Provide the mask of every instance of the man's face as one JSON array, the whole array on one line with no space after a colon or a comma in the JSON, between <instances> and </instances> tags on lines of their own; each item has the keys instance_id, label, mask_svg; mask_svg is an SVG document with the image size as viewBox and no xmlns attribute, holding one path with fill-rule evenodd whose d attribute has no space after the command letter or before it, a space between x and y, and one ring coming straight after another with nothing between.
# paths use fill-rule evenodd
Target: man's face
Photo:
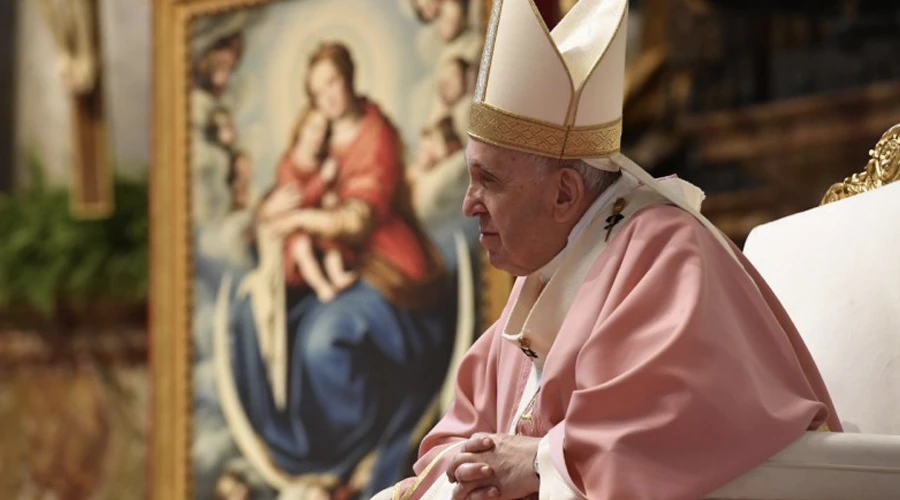
<instances>
[{"instance_id":1,"label":"man's face","mask_svg":"<svg viewBox=\"0 0 900 500\"><path fill-rule=\"evenodd\" d=\"M551 260L564 246L568 230L554 220L554 207L558 194L557 174L545 171L528 156L471 139L465 149L469 167L470 183L463 205L465 216L478 217L481 235L480 240L493 266L514 275L523 276L534 272Z\"/></svg>"}]
</instances>

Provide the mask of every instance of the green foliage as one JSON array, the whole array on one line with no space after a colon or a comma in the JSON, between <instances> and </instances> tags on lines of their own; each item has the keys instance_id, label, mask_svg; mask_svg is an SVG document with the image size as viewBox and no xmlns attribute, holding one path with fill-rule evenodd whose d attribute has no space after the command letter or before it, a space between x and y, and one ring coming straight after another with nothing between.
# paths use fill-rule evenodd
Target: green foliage
<instances>
[{"instance_id":1,"label":"green foliage","mask_svg":"<svg viewBox=\"0 0 900 500\"><path fill-rule=\"evenodd\" d=\"M27 307L51 317L60 302L84 303L98 300L137 301L146 300L148 284L148 237L147 182L120 179L115 182L115 211L110 218L99 220L75 220L69 214L69 194L67 188L47 187L40 162L34 157L29 161L30 181L25 188L10 196L0 195L0 308Z\"/></svg>"}]
</instances>

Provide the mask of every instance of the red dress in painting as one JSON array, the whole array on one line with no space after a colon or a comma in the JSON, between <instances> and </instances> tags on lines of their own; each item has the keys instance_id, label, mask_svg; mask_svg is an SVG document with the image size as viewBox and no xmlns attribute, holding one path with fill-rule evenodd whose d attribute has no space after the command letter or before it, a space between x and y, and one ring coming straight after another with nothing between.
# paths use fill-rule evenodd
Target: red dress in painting
<instances>
[{"instance_id":1,"label":"red dress in painting","mask_svg":"<svg viewBox=\"0 0 900 500\"><path fill-rule=\"evenodd\" d=\"M363 201L369 208L372 214L365 224L364 235L333 243L340 245L343 255L355 256L356 268L361 277L383 293L388 300L395 304L414 308L432 300L436 290L435 281L442 272L437 255L425 237L413 215L409 190L403 171L402 150L397 131L374 103L364 99L361 104L363 112L357 137L347 146L332 149L332 156L339 165L337 176L332 187L341 203L351 200ZM279 166L277 176L278 185L297 181L302 191L301 208L319 206L328 187L317 171L306 173L301 171L286 157ZM298 284L304 282L288 248L298 234L287 237L284 255L286 276L289 284Z\"/></svg>"}]
</instances>

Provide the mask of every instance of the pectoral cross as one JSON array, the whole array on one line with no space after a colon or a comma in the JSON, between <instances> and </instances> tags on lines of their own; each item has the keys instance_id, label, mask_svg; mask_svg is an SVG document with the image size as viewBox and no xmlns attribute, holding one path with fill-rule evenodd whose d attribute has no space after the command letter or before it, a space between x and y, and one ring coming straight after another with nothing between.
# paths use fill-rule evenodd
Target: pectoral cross
<instances>
[{"instance_id":1,"label":"pectoral cross","mask_svg":"<svg viewBox=\"0 0 900 500\"><path fill-rule=\"evenodd\" d=\"M522 337L519 341L519 346L523 353L528 357L532 359L537 359L538 357L537 353L530 348L530 341L526 338Z\"/></svg>"},{"instance_id":2,"label":"pectoral cross","mask_svg":"<svg viewBox=\"0 0 900 500\"><path fill-rule=\"evenodd\" d=\"M603 228L607 230L605 238L605 241L608 241L612 230L624 217L621 213L624 208L626 203L624 198L618 198L614 203L611 215L606 218L607 225Z\"/></svg>"},{"instance_id":3,"label":"pectoral cross","mask_svg":"<svg viewBox=\"0 0 900 500\"><path fill-rule=\"evenodd\" d=\"M107 127L100 60L100 13L98 0L42 0L39 5L56 43L62 70L61 77L69 95L72 118L73 163L70 194L70 210L73 216L81 218L102 218L108 216L113 208L112 178L109 161Z\"/></svg>"}]
</instances>

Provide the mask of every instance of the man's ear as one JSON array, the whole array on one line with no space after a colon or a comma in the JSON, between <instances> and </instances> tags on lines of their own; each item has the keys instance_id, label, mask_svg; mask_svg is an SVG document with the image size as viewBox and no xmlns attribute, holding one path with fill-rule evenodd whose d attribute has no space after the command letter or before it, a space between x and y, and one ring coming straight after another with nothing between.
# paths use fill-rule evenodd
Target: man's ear
<instances>
[{"instance_id":1,"label":"man's ear","mask_svg":"<svg viewBox=\"0 0 900 500\"><path fill-rule=\"evenodd\" d=\"M580 216L580 209L586 194L586 190L584 181L579 173L575 170L571 168L562 168L559 173L557 184L557 196L554 207L554 218L557 222L564 223L571 222Z\"/></svg>"}]
</instances>

